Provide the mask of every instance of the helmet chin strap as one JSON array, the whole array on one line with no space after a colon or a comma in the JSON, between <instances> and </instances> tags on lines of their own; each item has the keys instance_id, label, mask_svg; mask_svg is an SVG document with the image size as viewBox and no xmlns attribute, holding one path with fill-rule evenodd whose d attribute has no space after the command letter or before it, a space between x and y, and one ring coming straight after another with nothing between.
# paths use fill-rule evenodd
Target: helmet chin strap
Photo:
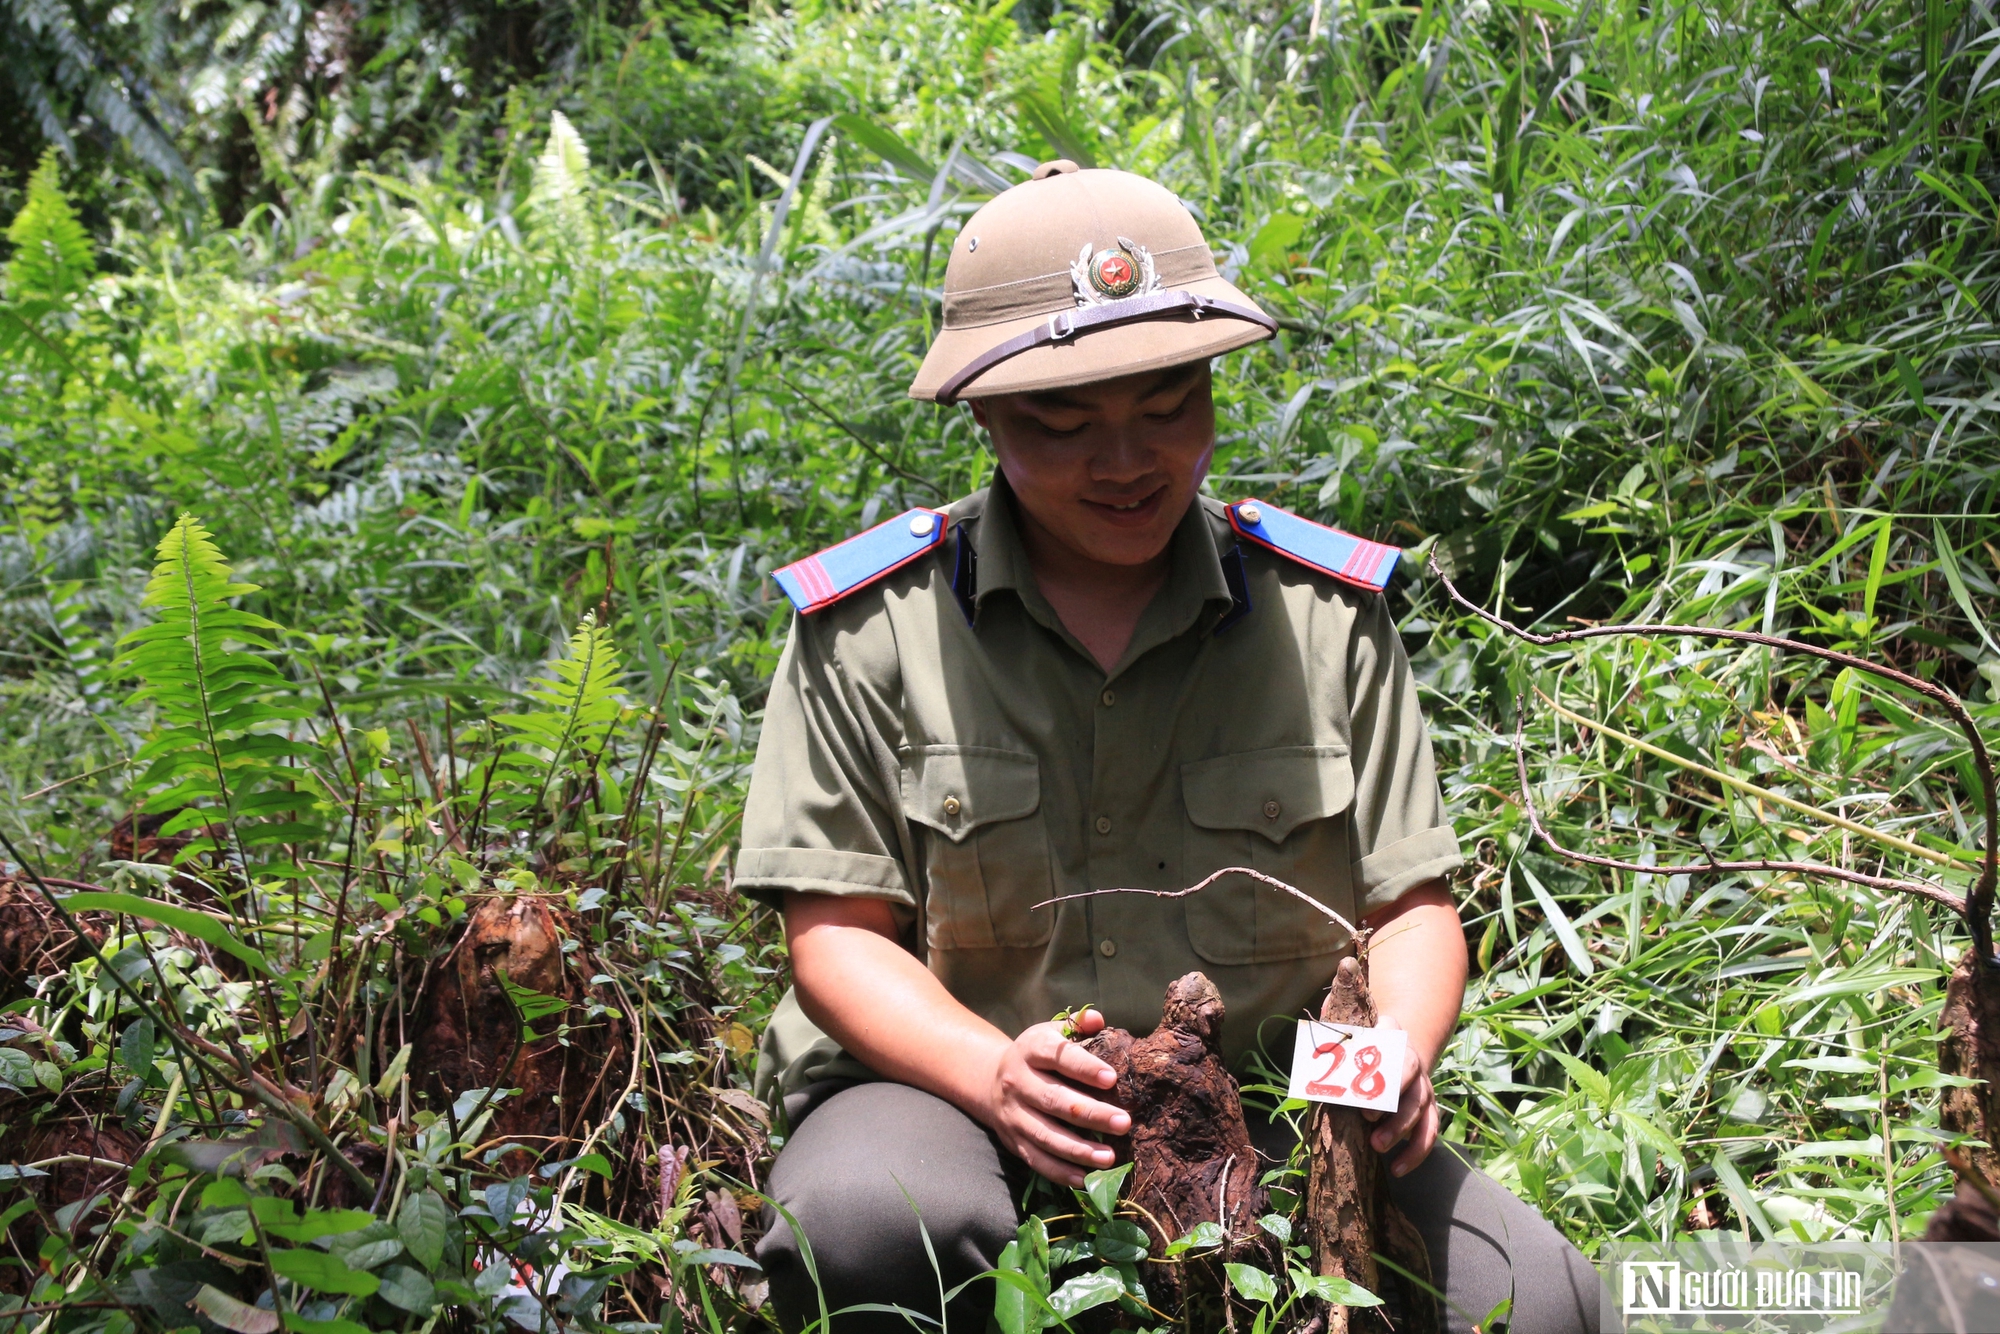
<instances>
[{"instance_id":1,"label":"helmet chin strap","mask_svg":"<svg viewBox=\"0 0 2000 1334\"><path fill-rule=\"evenodd\" d=\"M998 364L1037 348L1061 343L1088 332L1186 314L1195 321L1210 315L1247 321L1274 332L1277 321L1260 310L1178 289L1111 301L1078 310L1057 312L1046 323L988 349L945 380L936 392L936 401L945 406L956 402L962 389Z\"/></svg>"}]
</instances>

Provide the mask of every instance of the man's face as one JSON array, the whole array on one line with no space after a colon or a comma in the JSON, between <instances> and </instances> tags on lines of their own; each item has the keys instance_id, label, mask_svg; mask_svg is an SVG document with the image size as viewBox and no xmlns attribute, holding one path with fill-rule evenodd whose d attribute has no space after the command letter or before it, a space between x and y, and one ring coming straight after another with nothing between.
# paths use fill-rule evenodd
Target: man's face
<instances>
[{"instance_id":1,"label":"man's face","mask_svg":"<svg viewBox=\"0 0 2000 1334\"><path fill-rule=\"evenodd\" d=\"M1030 520L1070 554L1098 563L1129 566L1149 563L1163 552L1206 475L1215 441L1211 375L1207 361L1073 388L1002 396L972 401L975 418L990 433L1001 468Z\"/></svg>"}]
</instances>

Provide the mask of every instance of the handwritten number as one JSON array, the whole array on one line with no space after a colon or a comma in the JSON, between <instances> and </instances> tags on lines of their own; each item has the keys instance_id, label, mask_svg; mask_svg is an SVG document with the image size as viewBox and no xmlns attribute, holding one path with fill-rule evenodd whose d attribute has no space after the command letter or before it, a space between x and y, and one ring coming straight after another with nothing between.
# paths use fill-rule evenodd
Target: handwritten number
<instances>
[{"instance_id":1,"label":"handwritten number","mask_svg":"<svg viewBox=\"0 0 2000 1334\"><path fill-rule=\"evenodd\" d=\"M1379 1071L1384 1059L1378 1046L1371 1045L1358 1049L1355 1055L1356 1077L1351 1088L1355 1095L1372 1100L1381 1097L1387 1086L1386 1077ZM1329 1042L1317 1046L1312 1054L1315 1059L1330 1056L1330 1060L1317 1077L1307 1082L1307 1095L1342 1097L1348 1096L1348 1087L1327 1082L1348 1055L1343 1042Z\"/></svg>"},{"instance_id":2,"label":"handwritten number","mask_svg":"<svg viewBox=\"0 0 2000 1334\"><path fill-rule=\"evenodd\" d=\"M1359 1076L1354 1080L1353 1088L1356 1094L1371 1099L1379 1097L1386 1090L1386 1079L1379 1071L1383 1059L1379 1048L1371 1045L1358 1050L1356 1054L1356 1068Z\"/></svg>"},{"instance_id":3,"label":"handwritten number","mask_svg":"<svg viewBox=\"0 0 2000 1334\"><path fill-rule=\"evenodd\" d=\"M1344 1086L1330 1084L1325 1082L1342 1063L1346 1055L1344 1044L1339 1041L1320 1044L1312 1053L1315 1058L1331 1055L1332 1059L1316 1080L1309 1082L1307 1092L1311 1094L1339 1097L1347 1094Z\"/></svg>"}]
</instances>

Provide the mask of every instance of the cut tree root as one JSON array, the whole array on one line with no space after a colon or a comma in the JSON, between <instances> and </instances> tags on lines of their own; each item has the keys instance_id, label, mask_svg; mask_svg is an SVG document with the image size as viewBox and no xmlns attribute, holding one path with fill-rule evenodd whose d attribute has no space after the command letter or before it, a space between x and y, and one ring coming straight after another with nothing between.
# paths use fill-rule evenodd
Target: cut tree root
<instances>
[{"instance_id":1,"label":"cut tree root","mask_svg":"<svg viewBox=\"0 0 2000 1334\"><path fill-rule=\"evenodd\" d=\"M1134 1164L1125 1199L1136 1210L1157 1254L1202 1222L1219 1223L1228 1239L1223 1250L1233 1254L1259 1243L1257 1222L1268 1206L1238 1090L1220 1052L1220 1032L1226 1012L1218 990L1201 972L1190 972L1167 987L1160 1025L1144 1039L1111 1027L1080 1044L1119 1073L1111 1098L1132 1116L1131 1134L1110 1141L1120 1161ZM1217 1257L1178 1265L1149 1266L1145 1276L1151 1305L1163 1310L1178 1310L1191 1294L1222 1292Z\"/></svg>"},{"instance_id":2,"label":"cut tree root","mask_svg":"<svg viewBox=\"0 0 2000 1334\"><path fill-rule=\"evenodd\" d=\"M1385 1307L1329 1307L1325 1329L1332 1334L1436 1334L1441 1328L1434 1296L1402 1275L1413 1275L1425 1285L1432 1283L1428 1252L1421 1235L1389 1197L1387 1165L1368 1140L1373 1128L1360 1109L1316 1102L1309 1128L1310 1167L1306 1195L1306 1225L1318 1275L1343 1278L1385 1298ZM1373 1027L1379 1017L1368 988L1364 952L1341 960L1320 1016L1324 1022ZM1396 1268L1389 1269L1378 1263L1378 1255ZM1391 1326L1390 1307L1399 1317Z\"/></svg>"},{"instance_id":3,"label":"cut tree root","mask_svg":"<svg viewBox=\"0 0 2000 1334\"><path fill-rule=\"evenodd\" d=\"M419 1001L412 1074L417 1087L445 1106L469 1089L514 1089L520 1092L490 1101L496 1113L486 1136L500 1142L518 1141L550 1157L598 1107L606 1091L606 1073L628 1058L623 1021L613 1016L582 1023L581 1007L590 998L585 959L567 957L562 946L573 925L560 897L523 894L482 900L468 918L463 936L433 976L430 993ZM570 1004L536 1020L525 1020L506 984ZM509 1169L525 1171L524 1154L510 1154ZM563 1018L573 1025L561 1041L554 1030Z\"/></svg>"}]
</instances>

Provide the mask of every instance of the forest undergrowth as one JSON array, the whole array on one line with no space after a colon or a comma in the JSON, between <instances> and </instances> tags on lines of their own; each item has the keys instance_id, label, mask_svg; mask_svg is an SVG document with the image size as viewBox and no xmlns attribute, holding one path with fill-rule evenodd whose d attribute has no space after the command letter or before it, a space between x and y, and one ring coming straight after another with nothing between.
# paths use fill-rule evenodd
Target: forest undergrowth
<instances>
[{"instance_id":1,"label":"forest undergrowth","mask_svg":"<svg viewBox=\"0 0 2000 1334\"><path fill-rule=\"evenodd\" d=\"M1563 0L993 9L888 0L713 16L578 14L573 56L535 81L480 93L478 127L391 149L336 128L358 94L297 52L252 72L273 90L250 172L223 191L190 120L187 180L128 157L46 158L13 195L0 347L0 1008L0 1285L22 1331L468 1329L758 1327L758 1188L785 1125L753 1092L757 1037L787 978L776 921L730 893L731 852L764 692L790 619L769 570L882 518L982 486L993 465L967 415L903 396L936 318L943 257L964 216L1049 155L1155 174L1198 212L1232 278L1281 320L1278 340L1220 362L1214 495L1258 496L1410 551L1390 597L1419 675L1468 869L1457 882L1476 978L1438 1080L1452 1139L1583 1246L1712 1230L1809 1239L1907 1238L1952 1189L1934 1030L1964 924L1927 900L1775 871L1663 876L1577 866L1530 837L1513 742L1521 734L1533 804L1561 844L1644 864L1812 860L1965 893L1987 830L1964 735L1895 686L1794 653L1675 637L1522 644L1453 606L1424 568L1430 556L1483 607L1546 630L1643 619L1758 630L1868 657L1956 691L1983 728L2000 719L1998 19L1985 3ZM1180 1258L1135 1251L1108 1175L1009 1256L1007 1334L1116 1309L1145 1326L1145 1269ZM1233 1267L1241 1314L1290 1324L1314 1295L1298 1274ZM1286 1178L1267 1230L1289 1235Z\"/></svg>"}]
</instances>

